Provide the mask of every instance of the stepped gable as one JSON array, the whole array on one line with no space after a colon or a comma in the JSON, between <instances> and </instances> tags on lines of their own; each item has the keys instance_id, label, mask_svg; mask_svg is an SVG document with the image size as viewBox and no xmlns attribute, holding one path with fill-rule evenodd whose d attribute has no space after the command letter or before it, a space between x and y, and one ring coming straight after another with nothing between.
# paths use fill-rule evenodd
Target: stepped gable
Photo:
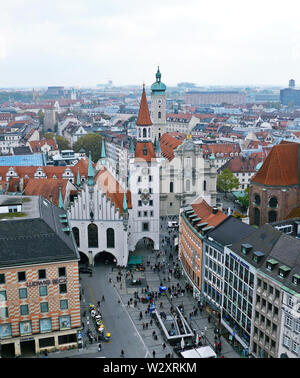
<instances>
[{"instance_id":1,"label":"stepped gable","mask_svg":"<svg viewBox=\"0 0 300 378\"><path fill-rule=\"evenodd\" d=\"M298 172L299 158L299 144L297 143L283 141L277 145L272 148L262 166L255 176L252 177L252 182L257 183L264 185L275 186L282 186L297 185L299 182Z\"/></svg>"},{"instance_id":2,"label":"stepped gable","mask_svg":"<svg viewBox=\"0 0 300 378\"><path fill-rule=\"evenodd\" d=\"M123 206L123 202L124 190L119 183L105 167L101 167L103 168L96 174L95 181L97 184L98 189L99 189L114 203L115 207L119 209L120 214L122 214ZM128 189L126 195L128 209L132 209L131 197L131 193Z\"/></svg>"}]
</instances>

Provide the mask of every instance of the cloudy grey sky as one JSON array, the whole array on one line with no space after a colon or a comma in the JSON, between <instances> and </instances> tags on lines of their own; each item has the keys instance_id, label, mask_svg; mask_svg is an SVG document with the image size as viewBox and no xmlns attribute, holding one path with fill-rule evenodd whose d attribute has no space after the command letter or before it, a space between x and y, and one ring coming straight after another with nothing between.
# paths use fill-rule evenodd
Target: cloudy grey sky
<instances>
[{"instance_id":1,"label":"cloudy grey sky","mask_svg":"<svg viewBox=\"0 0 300 378\"><path fill-rule=\"evenodd\" d=\"M1 3L0 44L0 87L61 85L70 86L92 86L112 80L115 85L142 84L151 85L158 64L161 68L162 80L168 85L175 85L179 82L188 81L203 85L287 85L289 79L293 77L300 86L300 2L296 0L253 0L249 2L237 0L54 0L9 0Z\"/></svg>"}]
</instances>

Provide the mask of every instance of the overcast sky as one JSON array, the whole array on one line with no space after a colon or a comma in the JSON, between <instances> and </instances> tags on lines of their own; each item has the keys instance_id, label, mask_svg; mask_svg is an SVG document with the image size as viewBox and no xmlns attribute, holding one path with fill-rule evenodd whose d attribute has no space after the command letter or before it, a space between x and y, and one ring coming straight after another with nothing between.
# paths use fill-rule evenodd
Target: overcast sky
<instances>
[{"instance_id":1,"label":"overcast sky","mask_svg":"<svg viewBox=\"0 0 300 378\"><path fill-rule=\"evenodd\" d=\"M289 78L294 78L300 87L300 2L296 0L253 0L248 2L239 0L56 0L9 0L1 3L0 44L0 87L43 86L53 85L76 86L92 86L112 80L114 85L141 84L152 85L158 64L162 74L162 81L168 86L187 81L202 85L274 85L287 86Z\"/></svg>"}]
</instances>

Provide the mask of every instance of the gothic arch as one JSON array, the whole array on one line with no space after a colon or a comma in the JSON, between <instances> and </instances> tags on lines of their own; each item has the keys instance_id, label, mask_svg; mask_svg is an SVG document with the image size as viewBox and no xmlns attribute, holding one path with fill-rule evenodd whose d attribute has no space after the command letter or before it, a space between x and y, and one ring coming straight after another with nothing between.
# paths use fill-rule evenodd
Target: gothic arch
<instances>
[{"instance_id":1,"label":"gothic arch","mask_svg":"<svg viewBox=\"0 0 300 378\"><path fill-rule=\"evenodd\" d=\"M91 248L98 248L98 227L94 223L90 223L88 227L88 247Z\"/></svg>"},{"instance_id":2,"label":"gothic arch","mask_svg":"<svg viewBox=\"0 0 300 378\"><path fill-rule=\"evenodd\" d=\"M74 237L77 247L80 247L80 236L79 229L77 227L73 227L72 230Z\"/></svg>"},{"instance_id":3,"label":"gothic arch","mask_svg":"<svg viewBox=\"0 0 300 378\"><path fill-rule=\"evenodd\" d=\"M108 228L106 231L107 247L108 248L115 248L115 233L113 228Z\"/></svg>"}]
</instances>

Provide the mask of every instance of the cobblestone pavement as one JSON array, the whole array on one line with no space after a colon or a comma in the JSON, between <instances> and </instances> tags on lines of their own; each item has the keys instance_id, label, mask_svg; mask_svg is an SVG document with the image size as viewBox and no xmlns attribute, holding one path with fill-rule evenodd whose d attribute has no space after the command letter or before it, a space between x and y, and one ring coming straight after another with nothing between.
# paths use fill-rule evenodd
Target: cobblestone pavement
<instances>
[{"instance_id":1,"label":"cobblestone pavement","mask_svg":"<svg viewBox=\"0 0 300 378\"><path fill-rule=\"evenodd\" d=\"M148 304L139 302L136 307L127 305L131 297L134 302L134 292L138 292L139 297L143 296L141 287L126 284L126 268L112 270L111 266L105 266L105 285L109 286L103 289L109 293L110 298L106 298L104 308L114 321L109 329L115 341L122 330L116 328L128 317L132 322L127 321L127 328L132 328L134 336L126 357L152 357L155 350L155 358L165 358L166 354L173 353L173 357L177 357L172 348L164 339L155 321L150 325L150 315L145 315ZM180 285L185 290L185 282L183 278L177 279L172 275L169 282L167 274L159 273L149 268L159 262L168 264L171 268L179 262L174 251L174 238L176 231L169 233L167 225L168 218L161 221L161 255L158 259L155 251L145 248L143 244L133 254L143 257L146 268L144 272L134 271L133 275L134 279L142 278L149 287L149 291L157 292L161 283L168 287ZM186 318L192 329L200 336L202 331L205 336L203 342L213 346L216 326L214 320L208 321L208 313L203 310L201 315L198 309L197 316L188 317L198 303L190 293L185 292L184 296L172 299L172 304L176 306L183 304ZM119 357L120 345L102 343L105 353L97 352L97 343L89 344L84 334L85 346L82 350L67 351L52 353L50 357L105 357L110 358ZM84 282L85 291L81 301L82 307L80 311L88 313L89 299L95 301L87 291L86 287L91 287L93 278L85 277ZM240 357L229 344L226 339L222 336L222 355L226 358L236 358ZM169 310L171 303L169 296L162 296L156 302L157 309L162 301L164 311ZM120 270L122 274L121 282L116 281ZM94 331L94 322L89 319L90 327ZM152 335L154 330L158 336L156 341ZM148 328L143 330L143 323L148 323ZM170 251L173 255L173 260L169 260ZM140 321L140 311L142 311L143 317ZM86 330L86 317L83 317ZM147 266L146 262L150 260L150 266ZM168 244L166 238L171 238ZM163 349L163 343L167 345ZM111 277L112 283L108 282Z\"/></svg>"}]
</instances>

